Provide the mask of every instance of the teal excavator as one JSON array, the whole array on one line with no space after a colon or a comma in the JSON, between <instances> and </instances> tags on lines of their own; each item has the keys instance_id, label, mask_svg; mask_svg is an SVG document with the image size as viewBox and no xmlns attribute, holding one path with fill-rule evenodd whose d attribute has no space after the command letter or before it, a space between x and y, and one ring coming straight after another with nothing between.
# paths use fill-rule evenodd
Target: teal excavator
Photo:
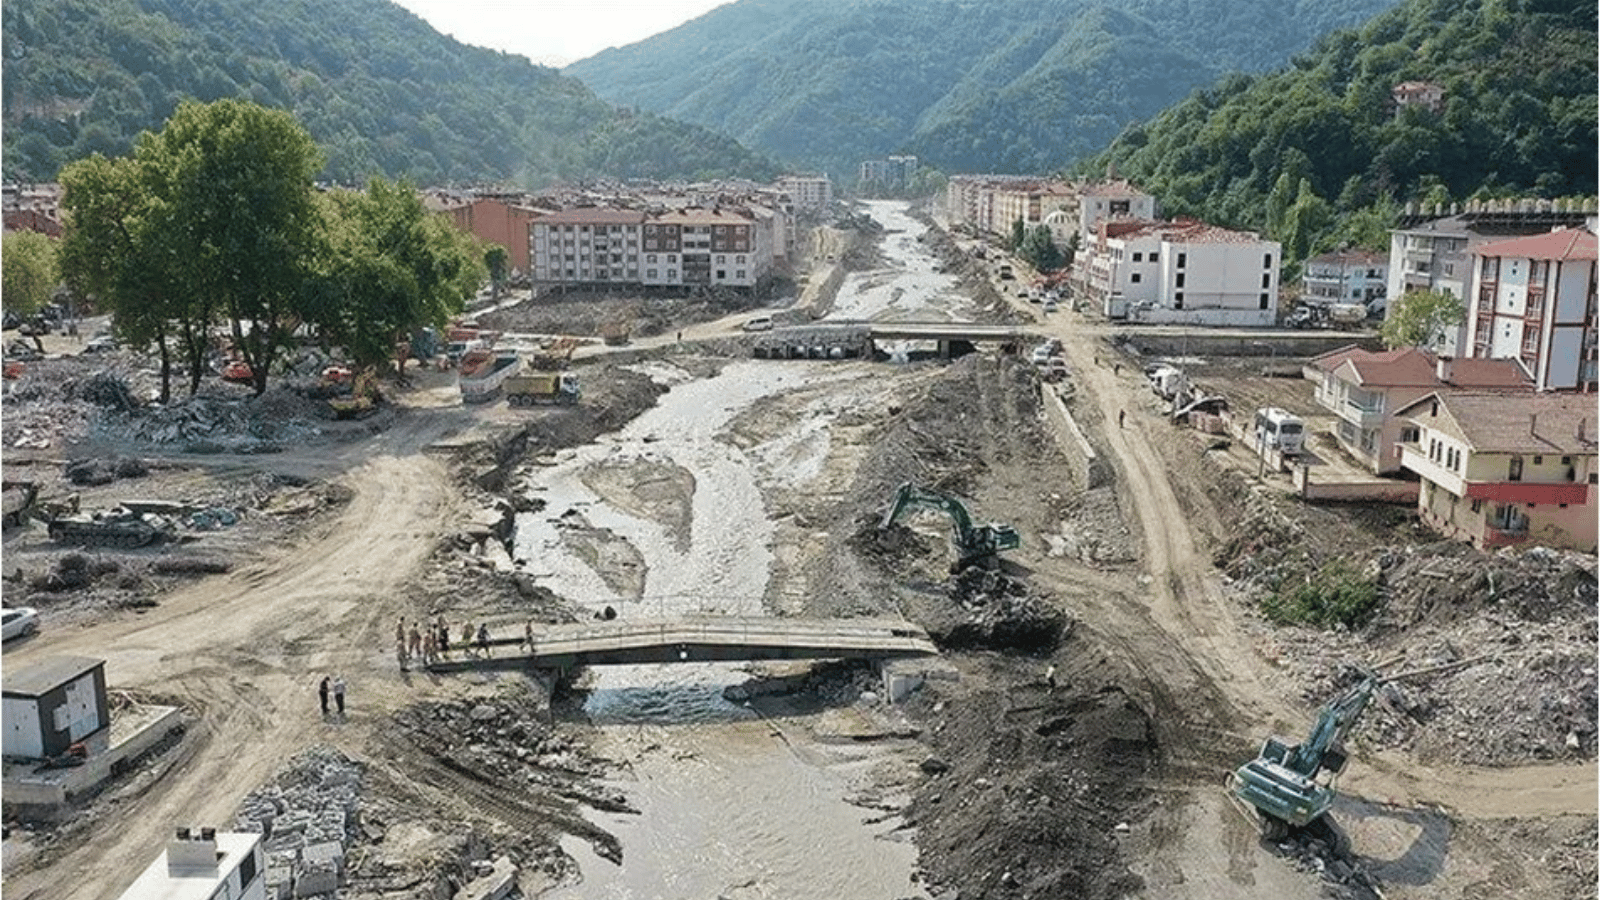
<instances>
[{"instance_id":1,"label":"teal excavator","mask_svg":"<svg viewBox=\"0 0 1600 900\"><path fill-rule=\"evenodd\" d=\"M974 525L966 508L959 500L947 494L919 488L906 481L895 492L878 528L886 529L893 525L909 510L920 507L932 508L945 512L952 520L952 538L957 554L957 561L951 566L952 572L959 572L975 564L991 568L998 564L997 552L1018 548L1021 538L1011 525L996 523Z\"/></svg>"},{"instance_id":2,"label":"teal excavator","mask_svg":"<svg viewBox=\"0 0 1600 900\"><path fill-rule=\"evenodd\" d=\"M1368 672L1362 681L1323 707L1307 740L1291 747L1273 736L1267 739L1257 757L1227 775L1227 784L1233 798L1247 814L1254 813L1263 837L1271 841L1283 840L1292 831L1314 823L1330 809L1336 795L1334 781L1347 762L1342 743L1359 720L1381 680Z\"/></svg>"}]
</instances>

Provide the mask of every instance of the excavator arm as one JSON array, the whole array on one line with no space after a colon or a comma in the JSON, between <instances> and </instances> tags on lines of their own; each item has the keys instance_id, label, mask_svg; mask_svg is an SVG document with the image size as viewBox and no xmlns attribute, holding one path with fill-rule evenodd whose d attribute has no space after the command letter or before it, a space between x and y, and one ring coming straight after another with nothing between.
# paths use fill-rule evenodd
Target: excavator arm
<instances>
[{"instance_id":1,"label":"excavator arm","mask_svg":"<svg viewBox=\"0 0 1600 900\"><path fill-rule=\"evenodd\" d=\"M1001 550L1014 549L1021 543L1016 531L1008 525L996 524L974 526L966 508L958 499L945 494L918 488L909 481L898 486L879 526L882 530L893 525L910 509L924 507L940 510L950 517L952 525L952 540L958 551L958 558L955 568L960 569L991 556Z\"/></svg>"}]
</instances>

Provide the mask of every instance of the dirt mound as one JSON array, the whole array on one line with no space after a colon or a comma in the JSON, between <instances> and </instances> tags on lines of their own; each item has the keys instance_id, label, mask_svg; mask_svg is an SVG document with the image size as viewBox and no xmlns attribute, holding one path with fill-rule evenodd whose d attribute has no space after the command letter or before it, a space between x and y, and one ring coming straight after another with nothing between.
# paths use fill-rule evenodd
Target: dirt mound
<instances>
[{"instance_id":1,"label":"dirt mound","mask_svg":"<svg viewBox=\"0 0 1600 900\"><path fill-rule=\"evenodd\" d=\"M930 691L913 703L913 711L940 723L929 735L934 755L922 765L932 775L907 810L907 822L917 829L925 880L931 887L956 891L961 898L1072 897L1096 900L1122 897L1142 885L1122 864L1117 843L1118 825L1135 816L1142 805L1140 782L1151 773L1157 751L1147 715L1120 689L1080 669L1063 676L1065 686L1053 692L1013 665L998 660L993 682L1014 687L948 697Z\"/></svg>"},{"instance_id":2,"label":"dirt mound","mask_svg":"<svg viewBox=\"0 0 1600 900\"><path fill-rule=\"evenodd\" d=\"M503 331L600 336L602 325L623 320L631 324L631 333L636 336L651 336L668 333L688 325L716 320L728 315L766 306L767 299L731 292L710 297L690 298L656 297L645 298L575 292L526 301L515 306L478 315L475 319L486 328Z\"/></svg>"}]
</instances>

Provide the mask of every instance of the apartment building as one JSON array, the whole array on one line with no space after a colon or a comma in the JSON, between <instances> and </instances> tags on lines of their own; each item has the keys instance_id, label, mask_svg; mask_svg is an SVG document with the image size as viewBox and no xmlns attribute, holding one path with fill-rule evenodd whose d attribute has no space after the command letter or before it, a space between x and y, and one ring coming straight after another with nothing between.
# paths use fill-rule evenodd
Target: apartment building
<instances>
[{"instance_id":1,"label":"apartment building","mask_svg":"<svg viewBox=\"0 0 1600 900\"><path fill-rule=\"evenodd\" d=\"M1346 251L1322 254L1306 260L1302 283L1302 302L1324 306L1336 304L1363 304L1376 313L1384 308L1388 282L1388 254L1363 251Z\"/></svg>"},{"instance_id":2,"label":"apartment building","mask_svg":"<svg viewBox=\"0 0 1600 900\"><path fill-rule=\"evenodd\" d=\"M528 273L531 269L530 244L530 226L538 211L523 204L519 195L474 195L464 196L434 195L426 206L449 216L457 228L486 242L499 245L507 250L508 262L514 274Z\"/></svg>"},{"instance_id":3,"label":"apartment building","mask_svg":"<svg viewBox=\"0 0 1600 900\"><path fill-rule=\"evenodd\" d=\"M774 248L774 235L770 226L762 227L762 218L744 210L686 208L646 218L643 228L642 283L647 286L729 287L752 288L771 276Z\"/></svg>"},{"instance_id":4,"label":"apartment building","mask_svg":"<svg viewBox=\"0 0 1600 900\"><path fill-rule=\"evenodd\" d=\"M1081 185L1077 215L1080 240L1086 247L1097 234L1102 222L1128 220L1154 222L1160 215L1155 197L1138 189L1125 180L1112 180Z\"/></svg>"},{"instance_id":5,"label":"apartment building","mask_svg":"<svg viewBox=\"0 0 1600 900\"><path fill-rule=\"evenodd\" d=\"M1303 374L1316 385L1315 401L1335 415L1338 444L1375 474L1384 475L1401 470L1399 446L1407 423L1396 412L1426 395L1492 390L1507 395L1533 392L1532 378L1517 360L1455 359L1412 347L1375 352L1352 345L1315 357L1306 363Z\"/></svg>"},{"instance_id":6,"label":"apartment building","mask_svg":"<svg viewBox=\"0 0 1600 900\"><path fill-rule=\"evenodd\" d=\"M1430 394L1400 409L1397 414L1409 421L1400 446L1402 466L1421 479L1418 505L1423 521L1443 534L1486 550L1523 543L1596 552L1597 519L1594 499L1596 479L1596 410L1592 397L1574 394L1533 394L1510 401L1501 393Z\"/></svg>"},{"instance_id":7,"label":"apartment building","mask_svg":"<svg viewBox=\"0 0 1600 900\"><path fill-rule=\"evenodd\" d=\"M537 286L596 286L637 284L641 277L641 238L646 215L643 211L600 207L578 207L541 215L530 223L529 250L532 278Z\"/></svg>"},{"instance_id":8,"label":"apartment building","mask_svg":"<svg viewBox=\"0 0 1600 900\"><path fill-rule=\"evenodd\" d=\"M1474 248L1466 323L1470 356L1519 359L1532 373L1539 390L1596 391L1597 376L1596 236L1591 230L1574 228L1483 244Z\"/></svg>"},{"instance_id":9,"label":"apartment building","mask_svg":"<svg viewBox=\"0 0 1600 900\"><path fill-rule=\"evenodd\" d=\"M1102 221L1085 265L1088 295L1099 299L1106 317L1146 323L1247 327L1268 327L1276 323L1281 246L1252 233L1231 230L1190 220L1166 221Z\"/></svg>"},{"instance_id":10,"label":"apartment building","mask_svg":"<svg viewBox=\"0 0 1600 900\"><path fill-rule=\"evenodd\" d=\"M1441 207L1410 204L1400 218L1399 227L1391 231L1388 271L1387 299L1390 304L1410 291L1435 291L1467 300L1473 263L1471 251L1480 245L1512 237L1546 233L1554 228L1582 226L1595 211L1593 204L1558 207L1549 201L1475 201L1462 206ZM1465 320L1459 327L1445 334L1436 346L1428 348L1446 356L1470 356Z\"/></svg>"},{"instance_id":11,"label":"apartment building","mask_svg":"<svg viewBox=\"0 0 1600 900\"><path fill-rule=\"evenodd\" d=\"M788 195L796 209L807 210L824 209L833 202L833 190L831 180L826 174L821 175L791 175L780 178L777 183L777 187Z\"/></svg>"}]
</instances>

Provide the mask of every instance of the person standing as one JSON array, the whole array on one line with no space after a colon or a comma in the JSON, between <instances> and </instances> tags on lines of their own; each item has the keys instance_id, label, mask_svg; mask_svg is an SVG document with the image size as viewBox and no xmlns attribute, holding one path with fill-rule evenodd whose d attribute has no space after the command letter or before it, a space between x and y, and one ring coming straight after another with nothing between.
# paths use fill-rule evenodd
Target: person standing
<instances>
[{"instance_id":1,"label":"person standing","mask_svg":"<svg viewBox=\"0 0 1600 900\"><path fill-rule=\"evenodd\" d=\"M480 652L485 657L492 655L489 648L489 631L486 623L479 623L477 634L477 640Z\"/></svg>"},{"instance_id":2,"label":"person standing","mask_svg":"<svg viewBox=\"0 0 1600 900\"><path fill-rule=\"evenodd\" d=\"M1124 427L1125 416L1126 412L1124 408L1118 412L1118 418L1119 428Z\"/></svg>"},{"instance_id":3,"label":"person standing","mask_svg":"<svg viewBox=\"0 0 1600 900\"><path fill-rule=\"evenodd\" d=\"M336 675L331 685L337 711L339 717L341 721L345 718L345 711L346 683L342 675Z\"/></svg>"},{"instance_id":4,"label":"person standing","mask_svg":"<svg viewBox=\"0 0 1600 900\"><path fill-rule=\"evenodd\" d=\"M422 636L421 631L417 622L413 622L408 634L409 654L412 657L420 657L422 652Z\"/></svg>"},{"instance_id":5,"label":"person standing","mask_svg":"<svg viewBox=\"0 0 1600 900\"><path fill-rule=\"evenodd\" d=\"M464 624L461 639L461 643L464 655L471 655L471 649L474 636L474 629L470 621Z\"/></svg>"},{"instance_id":6,"label":"person standing","mask_svg":"<svg viewBox=\"0 0 1600 900\"><path fill-rule=\"evenodd\" d=\"M325 720L329 712L330 679L325 674L320 681L318 690L320 703L321 714Z\"/></svg>"},{"instance_id":7,"label":"person standing","mask_svg":"<svg viewBox=\"0 0 1600 900\"><path fill-rule=\"evenodd\" d=\"M438 650L441 658L446 658L449 650L449 632L447 624L442 613L438 617L436 626L437 630Z\"/></svg>"},{"instance_id":8,"label":"person standing","mask_svg":"<svg viewBox=\"0 0 1600 900\"><path fill-rule=\"evenodd\" d=\"M530 619L525 622L524 633L524 642L526 645L528 654L532 654L534 646L533 637L533 620Z\"/></svg>"},{"instance_id":9,"label":"person standing","mask_svg":"<svg viewBox=\"0 0 1600 900\"><path fill-rule=\"evenodd\" d=\"M435 660L436 642L434 631L430 627L423 636L422 649L422 659L424 666L431 666Z\"/></svg>"}]
</instances>

